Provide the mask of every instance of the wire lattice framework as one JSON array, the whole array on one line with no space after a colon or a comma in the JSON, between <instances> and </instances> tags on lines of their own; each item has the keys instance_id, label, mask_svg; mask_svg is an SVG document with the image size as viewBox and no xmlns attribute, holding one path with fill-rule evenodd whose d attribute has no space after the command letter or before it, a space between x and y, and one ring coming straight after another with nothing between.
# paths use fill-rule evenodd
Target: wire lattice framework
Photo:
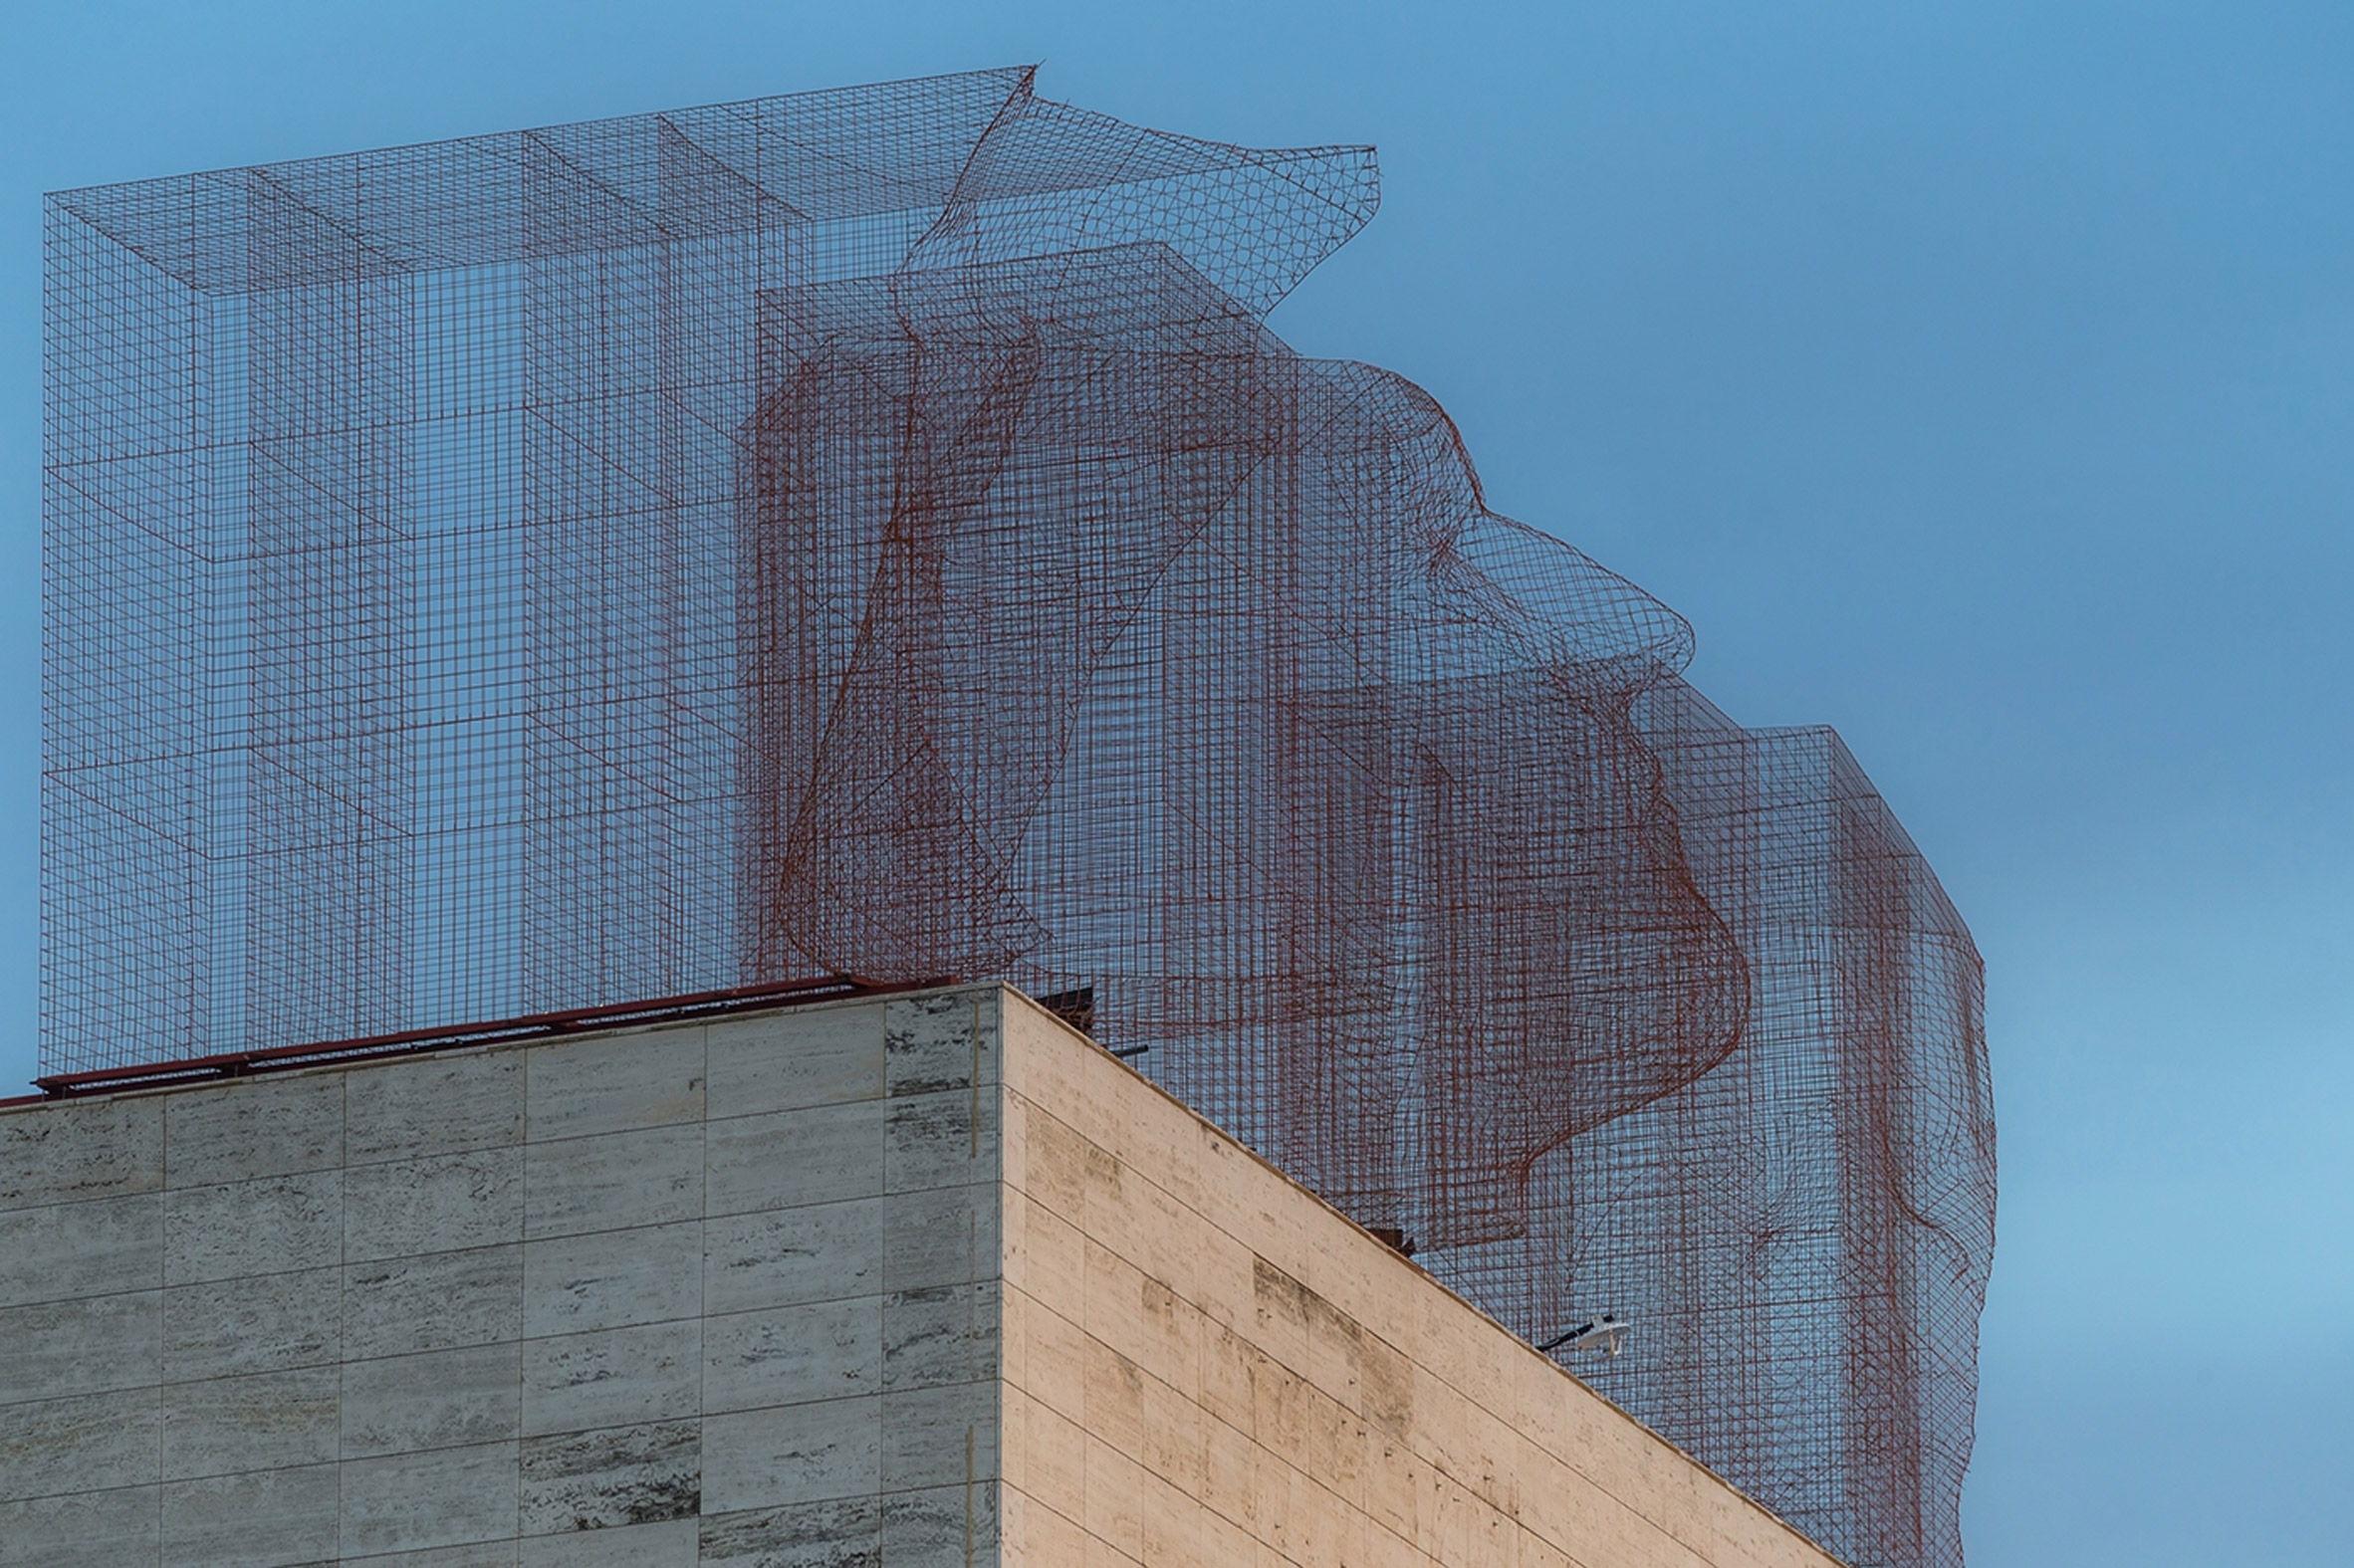
<instances>
[{"instance_id":1,"label":"wire lattice framework","mask_svg":"<svg viewBox=\"0 0 2354 1568\"><path fill-rule=\"evenodd\" d=\"M1995 1189L1978 955L1922 858L1829 731L1744 731L1684 684L1685 622L1570 547L1490 512L1455 427L1425 392L1385 370L1295 354L1263 319L1375 209L1368 148L1254 151L1143 130L1034 96L1030 72L1008 70L67 192L48 201L44 1066L53 1073L406 1029L813 975L1007 977L1037 994L1088 994L1098 1036L1369 1227L1416 1238L1429 1269L1533 1341L1604 1306L1640 1324L1625 1356L1578 1365L1591 1383L1855 1564L1955 1565Z\"/></svg>"}]
</instances>

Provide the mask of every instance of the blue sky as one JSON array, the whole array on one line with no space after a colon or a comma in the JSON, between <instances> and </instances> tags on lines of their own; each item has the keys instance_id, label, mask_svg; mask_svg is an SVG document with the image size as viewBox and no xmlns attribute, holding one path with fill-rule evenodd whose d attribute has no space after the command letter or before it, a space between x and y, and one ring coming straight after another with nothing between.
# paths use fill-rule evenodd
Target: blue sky
<instances>
[{"instance_id":1,"label":"blue sky","mask_svg":"<svg viewBox=\"0 0 2354 1568\"><path fill-rule=\"evenodd\" d=\"M1265 146L1366 140L1381 147L1386 203L1374 225L1278 312L1277 327L1305 351L1382 362L1429 386L1457 415L1498 508L1566 537L1684 611L1701 635L1695 680L1745 722L1836 724L1935 862L1987 954L2003 1195L1967 1528L1976 1567L2354 1562L2354 8L2339 4L1807 3L1057 5L529 4L0 5L0 1082L30 1077L36 1008L40 190L892 77L1043 59L1042 91L1139 122Z\"/></svg>"}]
</instances>

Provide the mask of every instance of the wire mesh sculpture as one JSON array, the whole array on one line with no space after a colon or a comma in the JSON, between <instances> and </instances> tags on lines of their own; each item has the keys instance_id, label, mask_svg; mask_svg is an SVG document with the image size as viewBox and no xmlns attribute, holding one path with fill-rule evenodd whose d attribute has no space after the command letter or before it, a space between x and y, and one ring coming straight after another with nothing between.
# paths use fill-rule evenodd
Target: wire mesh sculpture
<instances>
[{"instance_id":1,"label":"wire mesh sculpture","mask_svg":"<svg viewBox=\"0 0 2354 1568\"><path fill-rule=\"evenodd\" d=\"M1589 1382L1855 1564L1955 1565L1993 1213L1993 1138L1975 947L1920 856L1829 731L1744 731L1684 684L1686 623L1570 547L1490 512L1455 426L1424 392L1388 371L1295 354L1265 315L1374 211L1368 148L1258 152L1148 131L1035 97L1027 70L887 85L64 193L48 201L43 1054L51 1072L347 1036L813 975L1007 977L1037 995L1085 996L1099 1037L1533 1342L1606 1306L1639 1325Z\"/></svg>"}]
</instances>

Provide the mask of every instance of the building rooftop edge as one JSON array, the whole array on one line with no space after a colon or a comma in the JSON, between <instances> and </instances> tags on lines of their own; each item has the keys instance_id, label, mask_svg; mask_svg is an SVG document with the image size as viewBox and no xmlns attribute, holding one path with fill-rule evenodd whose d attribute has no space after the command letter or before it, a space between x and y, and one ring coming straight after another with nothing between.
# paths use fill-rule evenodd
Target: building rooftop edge
<instances>
[{"instance_id":1,"label":"building rooftop edge","mask_svg":"<svg viewBox=\"0 0 2354 1568\"><path fill-rule=\"evenodd\" d=\"M1553 1359L1362 1225L1038 1000L1004 980L882 983L849 976L762 985L428 1029L42 1078L40 1094L0 1099L0 1113L34 1111L84 1100L215 1086L225 1081L284 1071L348 1068L439 1052L542 1043L767 1011L787 1011L824 1005L966 991L993 991L1017 999L1030 1013L1124 1069L1133 1081L1345 1226L1409 1280L1441 1292L1516 1349L1561 1377L1813 1551L1836 1563L1842 1561L1776 1512Z\"/></svg>"}]
</instances>

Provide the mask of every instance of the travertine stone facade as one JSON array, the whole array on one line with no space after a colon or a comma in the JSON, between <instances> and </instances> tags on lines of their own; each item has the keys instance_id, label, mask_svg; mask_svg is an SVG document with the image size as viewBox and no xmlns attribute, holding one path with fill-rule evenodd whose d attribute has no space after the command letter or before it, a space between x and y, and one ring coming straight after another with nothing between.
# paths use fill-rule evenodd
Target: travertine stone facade
<instances>
[{"instance_id":1,"label":"travertine stone facade","mask_svg":"<svg viewBox=\"0 0 2354 1568\"><path fill-rule=\"evenodd\" d=\"M971 991L235 1081L221 1086L0 1110L0 1563L12 1568L217 1568L348 1563L377 1568L653 1568L714 1564L958 1563L993 1555L986 1502L997 1421L997 1100L975 1088L974 1061L995 1054L1000 1005L995 991Z\"/></svg>"},{"instance_id":2,"label":"travertine stone facade","mask_svg":"<svg viewBox=\"0 0 2354 1568\"><path fill-rule=\"evenodd\" d=\"M1199 1564L1822 1568L1813 1548L1105 1053L1012 994L982 987L0 1111L0 1566L588 1568Z\"/></svg>"},{"instance_id":3,"label":"travertine stone facade","mask_svg":"<svg viewBox=\"0 0 2354 1568\"><path fill-rule=\"evenodd\" d=\"M1832 1559L1119 1062L1019 1002L1007 1013L1005 1319L1005 1560L1010 1564L1336 1565L1381 1568L1828 1568Z\"/></svg>"}]
</instances>

